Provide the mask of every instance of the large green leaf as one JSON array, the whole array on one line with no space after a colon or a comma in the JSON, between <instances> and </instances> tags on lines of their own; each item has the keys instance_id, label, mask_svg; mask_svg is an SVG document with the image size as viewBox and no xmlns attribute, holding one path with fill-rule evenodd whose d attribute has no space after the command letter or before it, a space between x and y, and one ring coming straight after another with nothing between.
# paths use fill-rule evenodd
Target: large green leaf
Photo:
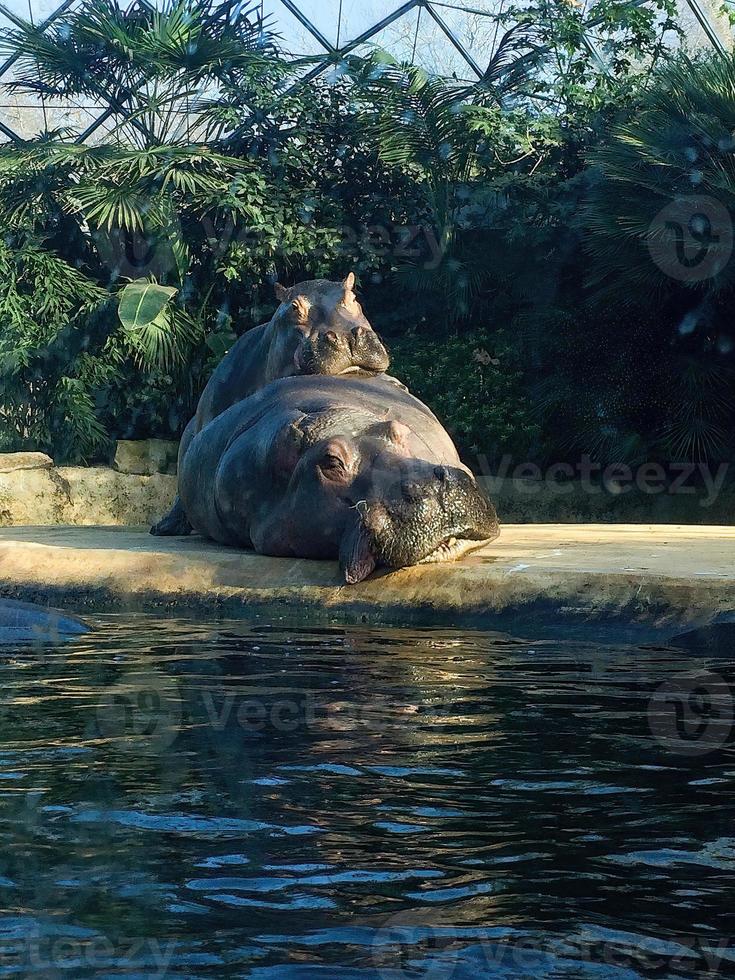
<instances>
[{"instance_id":1,"label":"large green leaf","mask_svg":"<svg viewBox=\"0 0 735 980\"><path fill-rule=\"evenodd\" d=\"M134 329L144 327L153 323L161 314L170 300L177 293L177 288L165 286L145 280L137 280L130 283L122 290L118 310L120 320L127 329Z\"/></svg>"}]
</instances>

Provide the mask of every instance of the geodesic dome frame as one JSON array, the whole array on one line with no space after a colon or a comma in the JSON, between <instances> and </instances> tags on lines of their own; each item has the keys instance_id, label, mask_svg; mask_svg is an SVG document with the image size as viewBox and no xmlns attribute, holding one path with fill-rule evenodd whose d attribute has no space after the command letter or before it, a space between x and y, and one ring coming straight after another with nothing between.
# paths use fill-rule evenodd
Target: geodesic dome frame
<instances>
[{"instance_id":1,"label":"geodesic dome frame","mask_svg":"<svg viewBox=\"0 0 735 980\"><path fill-rule=\"evenodd\" d=\"M315 61L301 80L307 81L322 74L347 55L377 42L392 52L398 46L404 59L414 62L424 53L424 61L436 58L436 45L427 53L423 51L428 28L452 55L453 60L443 67L430 63L423 66L446 74L465 75L467 79L482 78L483 72L478 55L462 26L469 19L495 25L495 39L499 38L497 27L506 0L473 0L485 6L474 6L472 0L375 0L385 13L366 24L367 0L255 0L253 4L242 9L241 16L258 15L281 40L279 45L286 54L310 56ZM35 22L39 30L45 30L68 10L81 4L81 0L64 0L53 8L50 0L4 0L0 5L0 33L3 21L18 27L25 20ZM18 125L27 117L40 115L42 124L36 130L48 129L48 114L58 116L59 108L47 106L42 97L35 103L2 100L0 104L0 134L10 141L23 143L34 125ZM684 0L694 28L701 33L701 42L723 52L731 46L728 28L723 28L722 18L717 16L715 0ZM84 142L103 129L109 120L124 113L124 109L111 98L96 105L70 102L66 110L86 119L75 142ZM605 58L598 48L593 35L595 21L592 17L583 41L599 71L606 71ZM0 83L10 80L17 55L10 55L0 66ZM152 0L133 0L132 6L154 7ZM629 0L630 7L644 5L648 0Z\"/></svg>"}]
</instances>

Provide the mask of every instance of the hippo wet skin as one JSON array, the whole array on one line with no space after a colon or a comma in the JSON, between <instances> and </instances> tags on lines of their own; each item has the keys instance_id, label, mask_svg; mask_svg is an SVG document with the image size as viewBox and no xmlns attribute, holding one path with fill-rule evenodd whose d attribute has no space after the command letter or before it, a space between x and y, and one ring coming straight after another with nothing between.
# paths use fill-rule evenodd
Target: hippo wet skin
<instances>
[{"instance_id":1,"label":"hippo wet skin","mask_svg":"<svg viewBox=\"0 0 735 980\"><path fill-rule=\"evenodd\" d=\"M89 632L89 627L81 620L54 608L0 597L0 645L54 645L71 638Z\"/></svg>"},{"instance_id":2,"label":"hippo wet skin","mask_svg":"<svg viewBox=\"0 0 735 980\"><path fill-rule=\"evenodd\" d=\"M276 379L299 374L337 375L352 372L384 372L389 364L388 353L368 322L354 293L355 277L351 272L344 281L312 280L287 288L276 282L275 291L279 306L270 321L248 331L238 339L214 371L201 396L196 413L185 429L179 449L179 465L194 435L208 423L232 405ZM151 528L152 535L187 535L191 530L177 498L169 514Z\"/></svg>"},{"instance_id":3,"label":"hippo wet skin","mask_svg":"<svg viewBox=\"0 0 735 980\"><path fill-rule=\"evenodd\" d=\"M329 559L338 558L346 582L360 582L378 566L397 568L419 563L453 560L495 538L499 531L494 508L483 495L470 471L461 463L450 437L425 405L386 378L299 376L277 381L219 415L194 437L180 465L179 493L187 519L200 534L226 544L252 548L266 555Z\"/></svg>"}]
</instances>

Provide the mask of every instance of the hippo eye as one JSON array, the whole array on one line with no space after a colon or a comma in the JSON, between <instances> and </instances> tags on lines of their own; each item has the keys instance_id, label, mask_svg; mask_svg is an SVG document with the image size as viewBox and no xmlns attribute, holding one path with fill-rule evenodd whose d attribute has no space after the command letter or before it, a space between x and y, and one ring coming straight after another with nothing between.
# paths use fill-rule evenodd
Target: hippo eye
<instances>
[{"instance_id":1,"label":"hippo eye","mask_svg":"<svg viewBox=\"0 0 735 980\"><path fill-rule=\"evenodd\" d=\"M329 479L335 481L344 480L347 476L347 469L344 462L339 456L329 453L322 458L319 466L324 476Z\"/></svg>"},{"instance_id":2,"label":"hippo eye","mask_svg":"<svg viewBox=\"0 0 735 980\"><path fill-rule=\"evenodd\" d=\"M300 324L308 322L311 305L306 297L300 296L291 302L291 309L295 316L296 322Z\"/></svg>"}]
</instances>

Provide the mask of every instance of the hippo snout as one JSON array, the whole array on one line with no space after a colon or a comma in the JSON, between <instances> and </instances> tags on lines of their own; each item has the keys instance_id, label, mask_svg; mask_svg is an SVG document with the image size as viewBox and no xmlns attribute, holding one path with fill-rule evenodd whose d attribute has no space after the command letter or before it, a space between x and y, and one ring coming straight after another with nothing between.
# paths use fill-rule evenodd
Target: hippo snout
<instances>
[{"instance_id":1,"label":"hippo snout","mask_svg":"<svg viewBox=\"0 0 735 980\"><path fill-rule=\"evenodd\" d=\"M451 561L463 556L498 536L499 530L496 512L471 475L462 468L411 460L398 481L382 480L359 510L364 555L369 555L373 564L397 568L416 564Z\"/></svg>"},{"instance_id":2,"label":"hippo snout","mask_svg":"<svg viewBox=\"0 0 735 980\"><path fill-rule=\"evenodd\" d=\"M350 326L333 320L328 329L314 329L302 342L295 358L297 369L301 374L315 374L336 375L355 370L378 372L386 370L389 364L388 355L380 339L368 325L360 323Z\"/></svg>"}]
</instances>

